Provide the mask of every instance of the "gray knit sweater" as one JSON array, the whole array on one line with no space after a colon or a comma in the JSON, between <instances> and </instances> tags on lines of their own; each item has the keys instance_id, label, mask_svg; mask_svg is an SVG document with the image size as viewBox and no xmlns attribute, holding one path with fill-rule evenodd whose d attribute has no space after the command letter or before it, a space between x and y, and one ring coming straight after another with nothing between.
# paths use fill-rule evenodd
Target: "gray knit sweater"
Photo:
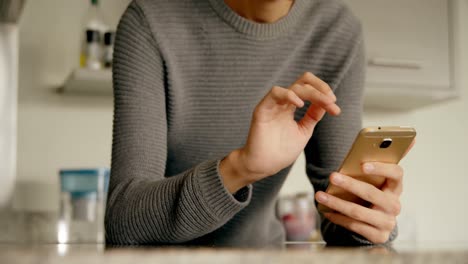
<instances>
[{"instance_id":1,"label":"gray knit sweater","mask_svg":"<svg viewBox=\"0 0 468 264\"><path fill-rule=\"evenodd\" d=\"M280 189L289 172L289 167L232 195L224 187L218 169L219 161L233 150L243 146L247 137L253 108L274 84L287 87L306 71L312 72L328 83L335 91L342 114L338 117L325 117L318 125L305 150L307 174L315 190L325 190L329 174L339 166L361 126L362 93L364 74L363 45L360 24L343 3L337 0L296 0L288 15L273 24L261 24L248 21L234 12L221 0L136 0L130 4L119 24L116 38L113 76L115 101L112 155L112 171L105 222L107 242L111 244L192 245L216 246L261 247L280 245L284 242L284 231L275 214L275 203ZM336 244L359 244L368 242L325 220L321 225L325 241ZM297 111L296 118L300 118L304 113L306 107Z\"/></svg>"}]
</instances>

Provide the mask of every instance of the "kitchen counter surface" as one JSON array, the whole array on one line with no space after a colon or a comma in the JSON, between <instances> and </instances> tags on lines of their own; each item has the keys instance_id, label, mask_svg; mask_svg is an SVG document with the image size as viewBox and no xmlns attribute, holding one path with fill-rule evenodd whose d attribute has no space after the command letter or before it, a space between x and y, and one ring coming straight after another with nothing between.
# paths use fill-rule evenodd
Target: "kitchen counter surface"
<instances>
[{"instance_id":1,"label":"kitchen counter surface","mask_svg":"<svg viewBox=\"0 0 468 264\"><path fill-rule=\"evenodd\" d=\"M215 263L220 264L243 263L285 263L289 264L302 263L325 263L329 264L340 263L420 263L424 264L433 263L468 263L468 242L458 243L406 243L398 242L391 247L353 248L334 248L326 247L324 243L287 243L284 249L254 250L199 248L152 248L148 247L128 248L107 248L102 244L87 243L79 237L75 240L85 243L66 244L57 244L57 215L40 213L0 212L0 224L2 228L0 234L0 264L27 264L32 263L36 264L63 263L95 264L99 263L114 264L128 263L135 264L158 263L185 263L198 264Z\"/></svg>"},{"instance_id":2,"label":"kitchen counter surface","mask_svg":"<svg viewBox=\"0 0 468 264\"><path fill-rule=\"evenodd\" d=\"M196 264L217 263L221 264L242 263L325 263L329 264L340 263L440 263L468 263L468 244L455 243L451 244L395 244L393 248L378 247L368 248L330 248L321 243L298 243L287 245L286 249L270 250L203 249L165 248L117 248L105 249L103 244L53 244L37 245L15 244L0 244L0 263L16 263L20 264L27 263L41 264L50 263L78 263L82 264L107 263L117 264L124 263L140 264L151 263L187 263Z\"/></svg>"}]
</instances>

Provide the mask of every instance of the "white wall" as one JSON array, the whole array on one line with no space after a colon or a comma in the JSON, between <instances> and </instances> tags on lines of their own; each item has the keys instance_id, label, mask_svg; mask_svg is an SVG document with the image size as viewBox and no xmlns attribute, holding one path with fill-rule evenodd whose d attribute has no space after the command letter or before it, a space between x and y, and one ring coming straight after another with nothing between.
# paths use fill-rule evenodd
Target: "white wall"
<instances>
[{"instance_id":1,"label":"white wall","mask_svg":"<svg viewBox=\"0 0 468 264\"><path fill-rule=\"evenodd\" d=\"M91 0L41 0L39 1L27 1L20 23L20 39L18 133L18 159L17 163L18 181L15 208L45 209L56 209L58 205L58 168L110 166L112 110L112 98L73 97L56 94L53 90L61 85L78 62L80 34L82 19ZM111 25L115 26L130 0L102 0L102 4Z\"/></svg>"},{"instance_id":2,"label":"white wall","mask_svg":"<svg viewBox=\"0 0 468 264\"><path fill-rule=\"evenodd\" d=\"M51 210L57 208L58 191L57 170L63 167L108 166L110 162L112 110L110 98L78 97L70 97L54 94L53 89L62 83L68 74L76 64L79 40L79 21L86 8L86 1L66 0L27 1L21 22L20 35L20 61L18 143L18 194L16 200L16 208L43 209ZM417 145L409 156L402 163L406 170L405 191L403 198L402 237L413 235L410 231L411 223L416 224L414 236L418 239L428 241L468 240L468 207L466 203L468 199L468 160L466 156L468 145L468 121L464 114L468 112L468 75L465 75L462 83L463 89L461 99L408 113L366 113L364 125L405 124L416 126L419 132ZM302 156L294 167L281 194L312 190L304 172L304 160ZM106 0L104 5L111 15L109 19L114 26L129 0ZM468 50L464 51L462 72L468 72ZM465 31L463 39L464 46L468 48L468 35Z\"/></svg>"},{"instance_id":3,"label":"white wall","mask_svg":"<svg viewBox=\"0 0 468 264\"><path fill-rule=\"evenodd\" d=\"M453 101L405 113L378 112L371 111L364 113L364 126L379 125L411 125L417 128L418 133L416 146L401 163L405 170L404 187L404 193L402 197L403 210L400 218L401 240L439 241L468 241L468 116L468 33L466 27L463 27L462 39L461 70L462 76L460 85L461 89L461 98ZM291 194L297 192L311 190L306 178L304 170L304 158L301 156L291 173L285 185L282 190L282 194ZM464 14L468 14L468 5L466 0L463 5ZM464 15L462 25L468 25L468 16Z\"/></svg>"}]
</instances>

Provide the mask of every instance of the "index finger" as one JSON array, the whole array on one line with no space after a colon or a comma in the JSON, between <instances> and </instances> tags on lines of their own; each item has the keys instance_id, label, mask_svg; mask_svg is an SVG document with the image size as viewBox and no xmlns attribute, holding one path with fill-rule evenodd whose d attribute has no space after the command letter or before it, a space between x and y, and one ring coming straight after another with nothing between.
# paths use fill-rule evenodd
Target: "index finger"
<instances>
[{"instance_id":1,"label":"index finger","mask_svg":"<svg viewBox=\"0 0 468 264\"><path fill-rule=\"evenodd\" d=\"M299 85L295 84L290 89L298 95L300 99L309 101L313 104L317 104L324 109L331 115L336 115L340 114L341 110L336 104L334 100L330 97L320 92L317 88L312 86L308 84L303 85Z\"/></svg>"},{"instance_id":2,"label":"index finger","mask_svg":"<svg viewBox=\"0 0 468 264\"><path fill-rule=\"evenodd\" d=\"M314 87L318 90L325 95L330 97L335 101L337 99L333 91L329 85L315 75L310 72L306 72L294 83L303 85L304 84L308 84Z\"/></svg>"},{"instance_id":3,"label":"index finger","mask_svg":"<svg viewBox=\"0 0 468 264\"><path fill-rule=\"evenodd\" d=\"M385 177L388 180L399 181L397 182L402 181L404 174L403 168L400 165L396 164L388 163L376 162L366 162L361 165L363 173L369 175L373 175Z\"/></svg>"}]
</instances>

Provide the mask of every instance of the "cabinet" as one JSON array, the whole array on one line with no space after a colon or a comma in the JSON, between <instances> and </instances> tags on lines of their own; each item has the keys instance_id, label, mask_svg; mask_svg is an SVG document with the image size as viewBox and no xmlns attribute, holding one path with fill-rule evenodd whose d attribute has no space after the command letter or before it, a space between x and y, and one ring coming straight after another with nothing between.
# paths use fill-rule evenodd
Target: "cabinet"
<instances>
[{"instance_id":1,"label":"cabinet","mask_svg":"<svg viewBox=\"0 0 468 264\"><path fill-rule=\"evenodd\" d=\"M346 2L362 23L365 37L367 58L367 72L365 102L365 108L408 109L420 107L453 98L458 96L457 79L458 61L458 33L459 27L458 0L395 0L391 1L383 0L346 0Z\"/></svg>"}]
</instances>

